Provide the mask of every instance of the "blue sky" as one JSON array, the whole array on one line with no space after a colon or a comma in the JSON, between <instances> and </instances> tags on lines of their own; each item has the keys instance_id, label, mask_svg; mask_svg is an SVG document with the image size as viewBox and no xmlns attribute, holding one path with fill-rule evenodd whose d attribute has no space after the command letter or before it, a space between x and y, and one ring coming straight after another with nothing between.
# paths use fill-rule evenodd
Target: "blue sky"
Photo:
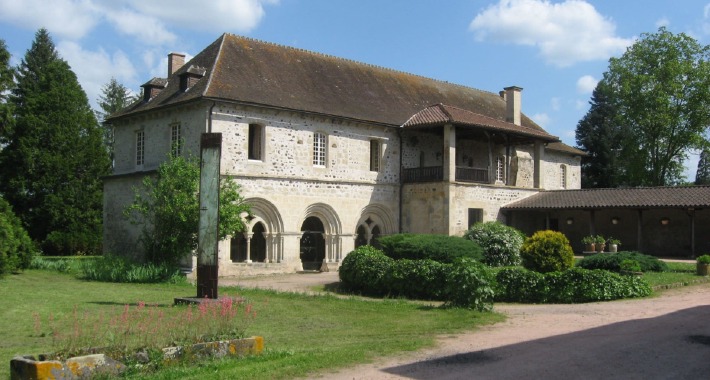
<instances>
[{"instance_id":1,"label":"blue sky","mask_svg":"<svg viewBox=\"0 0 710 380\"><path fill-rule=\"evenodd\" d=\"M703 44L710 44L710 0L444 0L200 0L0 0L0 38L5 40L16 65L21 60L40 26L48 29L62 57L69 62L94 106L101 87L113 77L135 92L140 90L139 86L155 76L165 77L167 69L167 52L182 52L191 57L226 32L346 58L460 84L496 93L504 87L515 85L523 88L522 110L550 133L575 146L574 131L577 123L587 111L592 89L607 68L609 58L620 56L631 43L643 33L652 33L664 25L672 32L689 34ZM697 157L692 157L687 165L689 180L694 180Z\"/></svg>"}]
</instances>

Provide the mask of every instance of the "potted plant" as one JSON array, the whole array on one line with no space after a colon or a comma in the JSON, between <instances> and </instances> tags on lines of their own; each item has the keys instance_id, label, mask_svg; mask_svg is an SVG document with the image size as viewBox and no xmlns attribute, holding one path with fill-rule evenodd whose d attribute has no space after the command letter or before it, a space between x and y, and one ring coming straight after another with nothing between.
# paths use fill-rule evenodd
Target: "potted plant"
<instances>
[{"instance_id":1,"label":"potted plant","mask_svg":"<svg viewBox=\"0 0 710 380\"><path fill-rule=\"evenodd\" d=\"M601 235L597 235L594 239L595 239L595 243L596 251L600 253L604 252L605 247L606 243L606 239Z\"/></svg>"},{"instance_id":2,"label":"potted plant","mask_svg":"<svg viewBox=\"0 0 710 380\"><path fill-rule=\"evenodd\" d=\"M591 236L585 236L582 240L582 244L586 245L585 246L584 251L587 252L595 252L595 237L590 235Z\"/></svg>"},{"instance_id":3,"label":"potted plant","mask_svg":"<svg viewBox=\"0 0 710 380\"><path fill-rule=\"evenodd\" d=\"M709 274L710 266L710 257L709 253L704 255L700 256L695 260L697 260L697 264L696 266L697 270L697 274L701 276L708 276L710 273Z\"/></svg>"},{"instance_id":4,"label":"potted plant","mask_svg":"<svg viewBox=\"0 0 710 380\"><path fill-rule=\"evenodd\" d=\"M610 237L608 240L609 252L614 253L616 253L618 249L618 245L619 247L621 244L620 240Z\"/></svg>"}]
</instances>

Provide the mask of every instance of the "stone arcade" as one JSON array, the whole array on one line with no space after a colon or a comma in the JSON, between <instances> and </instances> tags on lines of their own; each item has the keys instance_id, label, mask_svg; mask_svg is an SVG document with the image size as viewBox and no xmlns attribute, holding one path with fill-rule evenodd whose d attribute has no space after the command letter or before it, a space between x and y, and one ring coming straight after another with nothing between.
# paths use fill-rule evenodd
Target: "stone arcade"
<instances>
[{"instance_id":1,"label":"stone arcade","mask_svg":"<svg viewBox=\"0 0 710 380\"><path fill-rule=\"evenodd\" d=\"M185 64L183 54L170 53L167 78L153 78L144 85L144 99L110 117L115 130L115 161L113 174L104 180L104 244L106 253L140 254L139 229L122 218L122 210L132 199L132 187L139 185L144 176L153 174L173 146L182 154L198 154L201 132L222 133L221 175L240 184L254 214L245 233L219 243L219 275L279 272L336 268L347 253L357 246L376 242L379 236L402 232L460 235L475 221L507 220L500 208L544 190L580 189L580 159L584 153L562 143L521 113L521 87L509 87L497 94L344 59L232 35L226 33Z\"/></svg>"}]
</instances>

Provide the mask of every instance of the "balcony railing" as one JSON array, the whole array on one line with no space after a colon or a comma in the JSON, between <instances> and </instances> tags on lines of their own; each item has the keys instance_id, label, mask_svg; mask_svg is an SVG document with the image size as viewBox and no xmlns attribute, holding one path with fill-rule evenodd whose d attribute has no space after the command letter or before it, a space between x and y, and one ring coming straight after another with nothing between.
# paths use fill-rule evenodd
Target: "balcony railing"
<instances>
[{"instance_id":1,"label":"balcony railing","mask_svg":"<svg viewBox=\"0 0 710 380\"><path fill-rule=\"evenodd\" d=\"M455 177L456 181L463 182L485 183L489 183L489 173L488 169L482 168L460 167L456 167L456 172Z\"/></svg>"},{"instance_id":2,"label":"balcony railing","mask_svg":"<svg viewBox=\"0 0 710 380\"><path fill-rule=\"evenodd\" d=\"M436 166L434 167L406 168L402 170L402 179L403 183L413 183L430 182L443 181L443 166ZM489 183L489 170L484 168L456 167L455 180L459 182L484 183Z\"/></svg>"},{"instance_id":3,"label":"balcony railing","mask_svg":"<svg viewBox=\"0 0 710 380\"><path fill-rule=\"evenodd\" d=\"M402 182L405 183L434 182L443 180L443 166L436 166L434 167L406 168L402 169Z\"/></svg>"}]
</instances>

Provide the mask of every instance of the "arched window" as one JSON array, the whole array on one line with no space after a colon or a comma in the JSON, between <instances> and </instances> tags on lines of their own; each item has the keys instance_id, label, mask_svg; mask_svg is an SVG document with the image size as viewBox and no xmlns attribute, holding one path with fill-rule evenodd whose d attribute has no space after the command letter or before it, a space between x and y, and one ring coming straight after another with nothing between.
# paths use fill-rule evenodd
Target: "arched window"
<instances>
[{"instance_id":1,"label":"arched window","mask_svg":"<svg viewBox=\"0 0 710 380\"><path fill-rule=\"evenodd\" d=\"M263 160L263 142L264 126L257 124L249 124L248 137L248 160Z\"/></svg>"}]
</instances>

